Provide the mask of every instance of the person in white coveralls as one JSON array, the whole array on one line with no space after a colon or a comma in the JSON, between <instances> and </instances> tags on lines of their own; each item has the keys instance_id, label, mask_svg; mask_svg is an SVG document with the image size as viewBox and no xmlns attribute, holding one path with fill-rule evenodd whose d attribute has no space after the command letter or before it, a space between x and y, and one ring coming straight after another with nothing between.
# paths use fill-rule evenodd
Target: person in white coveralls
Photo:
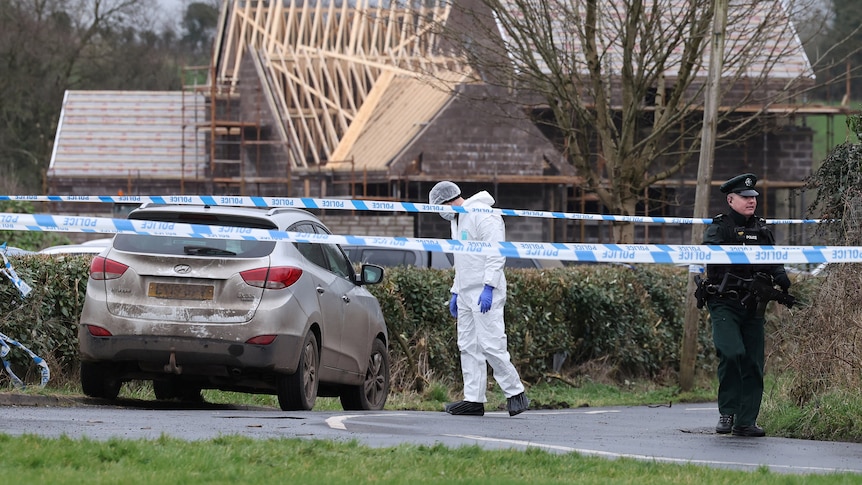
<instances>
[{"instance_id":1,"label":"person in white coveralls","mask_svg":"<svg viewBox=\"0 0 862 485\"><path fill-rule=\"evenodd\" d=\"M504 321L504 309L506 298L505 257L497 255L469 254L455 253L454 258L455 275L449 305L450 312L457 320L457 341L460 352L465 399L445 405L445 412L454 415L483 416L486 399L487 377L486 361L492 368L494 377L507 399L507 409L511 417L526 411L530 402L508 352ZM441 213L443 218L451 221L452 239L494 242L505 241L505 226L499 214L469 212L465 214ZM443 181L436 184L429 193L429 204L460 206L467 208L491 208L495 201L487 191L482 191L465 200L461 196L461 189L453 182Z\"/></svg>"}]
</instances>

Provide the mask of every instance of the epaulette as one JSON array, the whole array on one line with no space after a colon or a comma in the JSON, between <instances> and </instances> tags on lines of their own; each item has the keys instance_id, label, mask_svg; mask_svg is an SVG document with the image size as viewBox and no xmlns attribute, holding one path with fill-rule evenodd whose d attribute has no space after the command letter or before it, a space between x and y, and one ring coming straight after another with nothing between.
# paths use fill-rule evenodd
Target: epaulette
<instances>
[{"instance_id":1,"label":"epaulette","mask_svg":"<svg viewBox=\"0 0 862 485\"><path fill-rule=\"evenodd\" d=\"M727 214L721 213L712 218L713 222L720 222L726 215Z\"/></svg>"}]
</instances>

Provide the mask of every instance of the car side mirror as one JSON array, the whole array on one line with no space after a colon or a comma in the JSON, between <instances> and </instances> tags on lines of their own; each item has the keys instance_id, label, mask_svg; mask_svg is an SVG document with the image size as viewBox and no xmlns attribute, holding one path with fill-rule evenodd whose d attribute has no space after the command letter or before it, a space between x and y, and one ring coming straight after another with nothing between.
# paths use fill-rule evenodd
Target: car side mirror
<instances>
[{"instance_id":1,"label":"car side mirror","mask_svg":"<svg viewBox=\"0 0 862 485\"><path fill-rule=\"evenodd\" d=\"M384 273L384 269L380 266L372 264L362 264L361 267L360 272L357 278L357 283L360 285L371 285L380 283L382 281Z\"/></svg>"}]
</instances>

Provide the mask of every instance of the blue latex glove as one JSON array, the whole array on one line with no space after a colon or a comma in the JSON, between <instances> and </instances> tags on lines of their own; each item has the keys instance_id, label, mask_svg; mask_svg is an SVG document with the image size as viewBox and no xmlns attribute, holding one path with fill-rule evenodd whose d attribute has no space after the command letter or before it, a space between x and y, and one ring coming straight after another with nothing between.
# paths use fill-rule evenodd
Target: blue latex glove
<instances>
[{"instance_id":1,"label":"blue latex glove","mask_svg":"<svg viewBox=\"0 0 862 485\"><path fill-rule=\"evenodd\" d=\"M492 304L493 298L493 293L494 287L486 284L479 298L478 303L479 304L481 313L485 313L490 310Z\"/></svg>"},{"instance_id":2,"label":"blue latex glove","mask_svg":"<svg viewBox=\"0 0 862 485\"><path fill-rule=\"evenodd\" d=\"M451 315L455 318L457 318L458 314L457 299L457 293L453 293L450 300L449 305L449 310Z\"/></svg>"}]
</instances>

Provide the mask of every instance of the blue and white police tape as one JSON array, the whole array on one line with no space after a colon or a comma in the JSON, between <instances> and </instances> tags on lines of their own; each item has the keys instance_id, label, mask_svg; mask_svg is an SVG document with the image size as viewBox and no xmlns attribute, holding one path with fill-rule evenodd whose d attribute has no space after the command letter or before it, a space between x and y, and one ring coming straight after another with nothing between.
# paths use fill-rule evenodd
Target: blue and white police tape
<instances>
[{"instance_id":1,"label":"blue and white police tape","mask_svg":"<svg viewBox=\"0 0 862 485\"><path fill-rule=\"evenodd\" d=\"M0 359L16 388L22 388L26 387L22 380L13 372L12 368L7 356L11 350L10 345L14 346L21 349L26 352L40 369L41 378L40 385L42 388L46 385L50 377L50 372L46 362L18 341L0 333ZM4 266L0 271L9 278L18 290L22 298L27 296L31 290L28 284L20 279L10 263L6 257L6 243L4 242L0 247L0 253L4 262Z\"/></svg>"},{"instance_id":2,"label":"blue and white police tape","mask_svg":"<svg viewBox=\"0 0 862 485\"><path fill-rule=\"evenodd\" d=\"M19 277L6 257L6 241L0 247L0 256L2 256L4 265L2 269L0 269L0 273L4 274L13 284L18 290L22 298L26 297L32 289L28 284Z\"/></svg>"},{"instance_id":3,"label":"blue and white police tape","mask_svg":"<svg viewBox=\"0 0 862 485\"><path fill-rule=\"evenodd\" d=\"M19 348L29 355L32 360L40 369L40 387L45 387L50 378L50 371L48 365L44 360L18 341L9 337L0 332L0 359L3 365L10 377L15 387L21 389L27 387L24 383L13 371L10 363L7 357L11 350L10 345Z\"/></svg>"},{"instance_id":4,"label":"blue and white police tape","mask_svg":"<svg viewBox=\"0 0 862 485\"><path fill-rule=\"evenodd\" d=\"M600 221L687 225L712 223L712 218L651 217L574 213L493 208L489 209L405 202L341 199L271 197L170 195L160 196L75 196L25 195L23 196L0 196L0 201L63 202L83 202L137 204L149 203L160 204L254 207L292 207L308 209L322 209L419 213L441 213L445 212L464 213L472 212L497 214L502 216L548 218L587 221ZM807 224L820 223L820 220L798 219L768 219L767 224Z\"/></svg>"},{"instance_id":5,"label":"blue and white police tape","mask_svg":"<svg viewBox=\"0 0 862 485\"><path fill-rule=\"evenodd\" d=\"M498 255L515 258L553 259L568 261L679 264L775 264L841 262L862 262L862 247L836 246L735 246L616 244L550 243L528 242L490 242L465 240L314 234L224 226L213 226L142 220L114 219L91 217L18 214L0 213L0 230L100 233L105 234L130 234L218 239L285 241L300 243L324 243L413 249L460 254Z\"/></svg>"}]
</instances>

